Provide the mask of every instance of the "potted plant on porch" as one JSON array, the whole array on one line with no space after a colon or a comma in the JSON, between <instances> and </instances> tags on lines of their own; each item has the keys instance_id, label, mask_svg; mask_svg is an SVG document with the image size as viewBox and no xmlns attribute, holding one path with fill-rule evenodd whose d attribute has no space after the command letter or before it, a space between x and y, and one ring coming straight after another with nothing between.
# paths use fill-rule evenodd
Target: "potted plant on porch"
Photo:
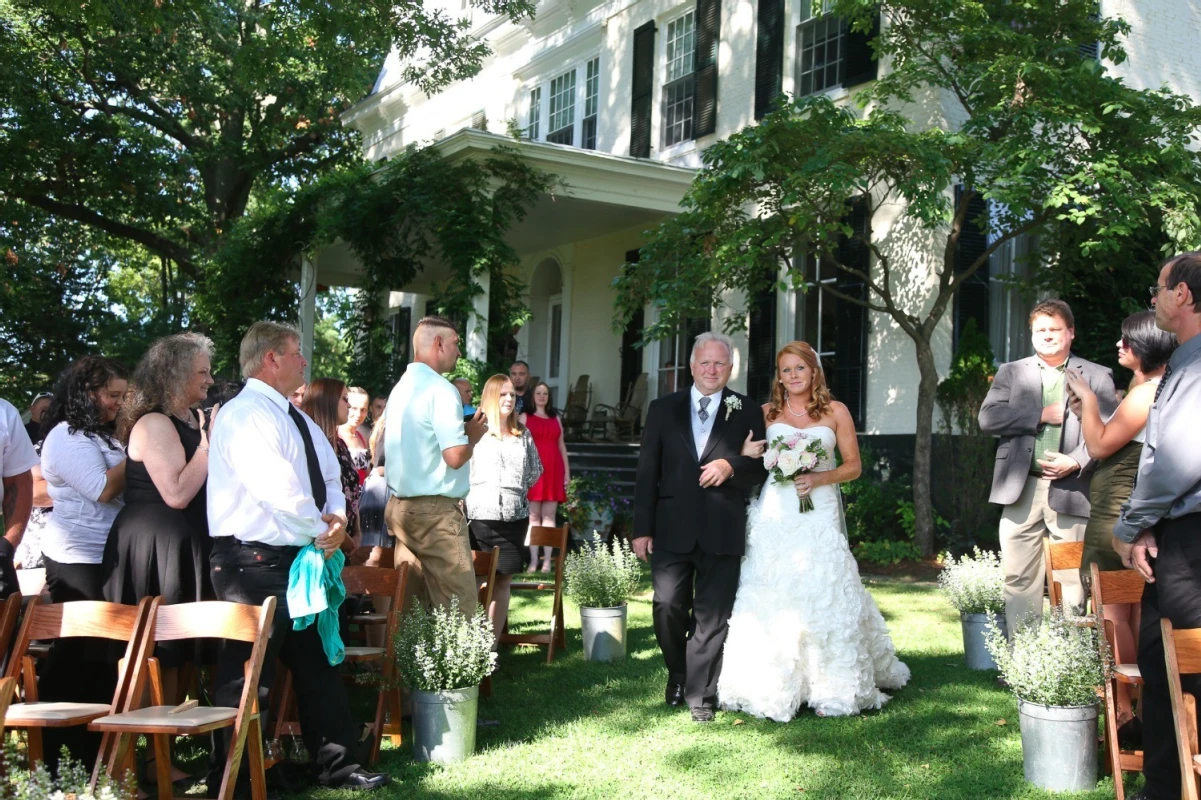
<instances>
[{"instance_id":1,"label":"potted plant on porch","mask_svg":"<svg viewBox=\"0 0 1201 800\"><path fill-rule=\"evenodd\" d=\"M1018 699L1025 779L1036 786L1053 791L1085 791L1093 788L1097 780L1097 726L1099 691L1110 668L1107 652L1098 640L1097 628L1064 618L1057 610L1041 623L1019 628L1008 641L997 624L990 624L986 639L987 646L998 666L1001 676Z\"/></svg>"},{"instance_id":2,"label":"potted plant on porch","mask_svg":"<svg viewBox=\"0 0 1201 800\"><path fill-rule=\"evenodd\" d=\"M414 758L419 761L453 763L469 757L474 750L477 719L479 683L494 671L496 662L495 641L492 624L484 610L478 606L470 617L461 614L455 597L449 607L436 607L428 612L418 603L406 614L393 642L399 672L411 691Z\"/></svg>"},{"instance_id":3,"label":"potted plant on porch","mask_svg":"<svg viewBox=\"0 0 1201 800\"><path fill-rule=\"evenodd\" d=\"M626 655L627 601L637 588L641 573L639 562L626 541L618 540L609 544L599 543L584 546L577 552L567 555L564 565L564 593L580 606L584 657L590 661L611 661L623 659Z\"/></svg>"},{"instance_id":4,"label":"potted plant on porch","mask_svg":"<svg viewBox=\"0 0 1201 800\"><path fill-rule=\"evenodd\" d=\"M938 579L941 590L953 607L960 612L966 664L968 668L980 670L995 669L996 665L985 644L984 635L989 621L994 620L1004 630L1004 603L1003 599L1004 573L999 556L995 553L981 551L977 546L971 555L965 554L958 559L951 557L947 558Z\"/></svg>"}]
</instances>

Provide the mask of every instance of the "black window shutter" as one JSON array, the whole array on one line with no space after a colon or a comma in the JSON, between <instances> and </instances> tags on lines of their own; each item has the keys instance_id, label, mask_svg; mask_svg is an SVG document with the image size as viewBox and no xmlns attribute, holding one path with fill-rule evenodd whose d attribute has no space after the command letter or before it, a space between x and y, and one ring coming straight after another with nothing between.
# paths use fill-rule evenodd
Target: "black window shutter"
<instances>
[{"instance_id":1,"label":"black window shutter","mask_svg":"<svg viewBox=\"0 0 1201 800\"><path fill-rule=\"evenodd\" d=\"M693 138L715 133L716 128L718 93L717 59L720 34L721 0L697 0L696 15L695 88L693 111Z\"/></svg>"},{"instance_id":2,"label":"black window shutter","mask_svg":"<svg viewBox=\"0 0 1201 800\"><path fill-rule=\"evenodd\" d=\"M877 11L871 30L865 33L847 29L845 36L846 53L845 58L843 87L849 87L876 80L878 73L878 63L870 42L880 35L880 15Z\"/></svg>"},{"instance_id":3,"label":"black window shutter","mask_svg":"<svg viewBox=\"0 0 1201 800\"><path fill-rule=\"evenodd\" d=\"M749 313L747 383L747 395L754 401L761 404L769 401L775 373L776 331L776 317L777 295L774 284L752 295Z\"/></svg>"},{"instance_id":4,"label":"black window shutter","mask_svg":"<svg viewBox=\"0 0 1201 800\"><path fill-rule=\"evenodd\" d=\"M758 0L755 77L755 119L759 120L772 111L775 102L782 92L782 84L784 49L785 0Z\"/></svg>"},{"instance_id":5,"label":"black window shutter","mask_svg":"<svg viewBox=\"0 0 1201 800\"><path fill-rule=\"evenodd\" d=\"M861 305L838 299L835 311L836 318L835 365L826 371L830 388L835 398L846 405L859 431L863 429L865 414L868 327L868 310ZM863 198L850 202L847 220L854 233L854 237L841 239L837 256L842 265L870 274L871 255L868 243L871 239L871 222L869 205ZM836 284L838 290L847 296L867 300L867 290L864 280L839 269Z\"/></svg>"},{"instance_id":6,"label":"black window shutter","mask_svg":"<svg viewBox=\"0 0 1201 800\"><path fill-rule=\"evenodd\" d=\"M634 30L631 112L631 125L630 156L648 158L651 150L651 118L653 103L653 85L655 25L652 20Z\"/></svg>"},{"instance_id":7,"label":"black window shutter","mask_svg":"<svg viewBox=\"0 0 1201 800\"><path fill-rule=\"evenodd\" d=\"M989 264L985 263L974 275L960 286L955 299L953 323L953 346L957 347L961 333L969 319L975 319L979 331L988 336L989 328L989 297L990 279ZM956 246L955 259L955 272L966 269L988 249L987 233L977 221L988 212L988 202L977 194L969 203L967 217ZM955 188L955 203L957 209L965 190L962 184Z\"/></svg>"}]
</instances>

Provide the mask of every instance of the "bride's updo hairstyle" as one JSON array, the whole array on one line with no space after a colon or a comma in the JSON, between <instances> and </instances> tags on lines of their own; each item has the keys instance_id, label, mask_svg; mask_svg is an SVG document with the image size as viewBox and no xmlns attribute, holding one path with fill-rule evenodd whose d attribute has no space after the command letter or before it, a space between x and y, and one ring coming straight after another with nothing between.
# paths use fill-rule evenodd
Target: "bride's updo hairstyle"
<instances>
[{"instance_id":1,"label":"bride's updo hairstyle","mask_svg":"<svg viewBox=\"0 0 1201 800\"><path fill-rule=\"evenodd\" d=\"M787 391L781 381L779 370L779 360L787 354L798 356L811 371L811 397L805 408L809 417L816 422L831 412L833 398L827 385L824 371L821 367L817 354L810 345L802 341L794 341L781 348L776 355L777 371L771 394L768 422L772 422L784 416L786 408Z\"/></svg>"}]
</instances>

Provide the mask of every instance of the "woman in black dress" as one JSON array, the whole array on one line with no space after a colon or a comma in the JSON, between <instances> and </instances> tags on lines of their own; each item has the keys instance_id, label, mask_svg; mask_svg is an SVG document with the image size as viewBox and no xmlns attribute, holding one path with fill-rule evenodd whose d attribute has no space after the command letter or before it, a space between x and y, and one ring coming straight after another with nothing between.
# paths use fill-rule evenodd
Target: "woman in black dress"
<instances>
[{"instance_id":1,"label":"woman in black dress","mask_svg":"<svg viewBox=\"0 0 1201 800\"><path fill-rule=\"evenodd\" d=\"M211 340L198 334L184 333L156 340L136 369L118 424L118 435L127 448L125 505L113 523L105 548L105 600L134 605L144 597L162 596L165 605L214 599L208 564L210 541L208 534L205 487L208 463L208 433L203 412L192 408L204 401L213 381L210 370ZM174 642L159 644L155 651L162 667L164 695L168 703L180 703L179 668L198 656L194 642Z\"/></svg>"}]
</instances>

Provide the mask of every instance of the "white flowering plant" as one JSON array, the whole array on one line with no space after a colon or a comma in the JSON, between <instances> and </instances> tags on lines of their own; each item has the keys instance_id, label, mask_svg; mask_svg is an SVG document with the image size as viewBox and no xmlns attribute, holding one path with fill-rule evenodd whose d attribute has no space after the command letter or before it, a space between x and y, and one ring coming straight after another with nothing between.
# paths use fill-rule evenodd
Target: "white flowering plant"
<instances>
[{"instance_id":1,"label":"white flowering plant","mask_svg":"<svg viewBox=\"0 0 1201 800\"><path fill-rule=\"evenodd\" d=\"M585 545L578 552L567 554L564 564L564 593L583 608L610 608L623 605L636 590L641 576L639 561L632 551L629 544L623 540L618 540L609 545L601 543L591 546Z\"/></svg>"},{"instance_id":2,"label":"white flowering plant","mask_svg":"<svg viewBox=\"0 0 1201 800\"><path fill-rule=\"evenodd\" d=\"M725 407L725 420L728 421L734 410L741 410L742 406L740 398L735 395L728 395L723 402Z\"/></svg>"},{"instance_id":3,"label":"white flowering plant","mask_svg":"<svg viewBox=\"0 0 1201 800\"><path fill-rule=\"evenodd\" d=\"M957 560L953 556L944 559L944 567L938 578L941 590L953 607L963 614L996 614L1004 611L1003 589L1004 585L1004 574L999 555L993 552L982 551L976 546L971 554L964 554Z\"/></svg>"},{"instance_id":4,"label":"white flowering plant","mask_svg":"<svg viewBox=\"0 0 1201 800\"><path fill-rule=\"evenodd\" d=\"M440 606L427 610L417 603L404 617L393 643L399 671L406 685L415 690L430 692L450 691L478 686L496 667L495 639L492 624L483 608L477 605L470 617L460 612L456 596L449 608Z\"/></svg>"},{"instance_id":5,"label":"white flowering plant","mask_svg":"<svg viewBox=\"0 0 1201 800\"><path fill-rule=\"evenodd\" d=\"M1065 619L1057 610L1039 624L1032 624L1019 628L1008 640L993 619L989 621L985 636L985 643L1003 679L1017 698L1025 702L1054 707L1088 706L1098 703L1098 689L1110 677L1111 657L1096 628Z\"/></svg>"},{"instance_id":6,"label":"white flowering plant","mask_svg":"<svg viewBox=\"0 0 1201 800\"><path fill-rule=\"evenodd\" d=\"M774 482L778 484L792 483L798 475L810 472L820 464L829 462L830 457L819 437L807 435L803 431L791 434L778 436L769 444L764 453L764 466L769 472ZM799 497L799 509L802 513L810 511L815 507L810 496Z\"/></svg>"},{"instance_id":7,"label":"white flowering plant","mask_svg":"<svg viewBox=\"0 0 1201 800\"><path fill-rule=\"evenodd\" d=\"M120 784L113 781L106 775L102 775L95 791L89 790L90 772L82 763L72 758L68 749L64 745L59 759L57 780L53 779L43 762L38 762L34 770L14 769L0 783L0 800L135 800L138 790L136 778L132 773L127 773L125 778ZM14 739L10 738L5 743L3 751L4 763L11 765L20 764L24 761L24 756Z\"/></svg>"}]
</instances>

